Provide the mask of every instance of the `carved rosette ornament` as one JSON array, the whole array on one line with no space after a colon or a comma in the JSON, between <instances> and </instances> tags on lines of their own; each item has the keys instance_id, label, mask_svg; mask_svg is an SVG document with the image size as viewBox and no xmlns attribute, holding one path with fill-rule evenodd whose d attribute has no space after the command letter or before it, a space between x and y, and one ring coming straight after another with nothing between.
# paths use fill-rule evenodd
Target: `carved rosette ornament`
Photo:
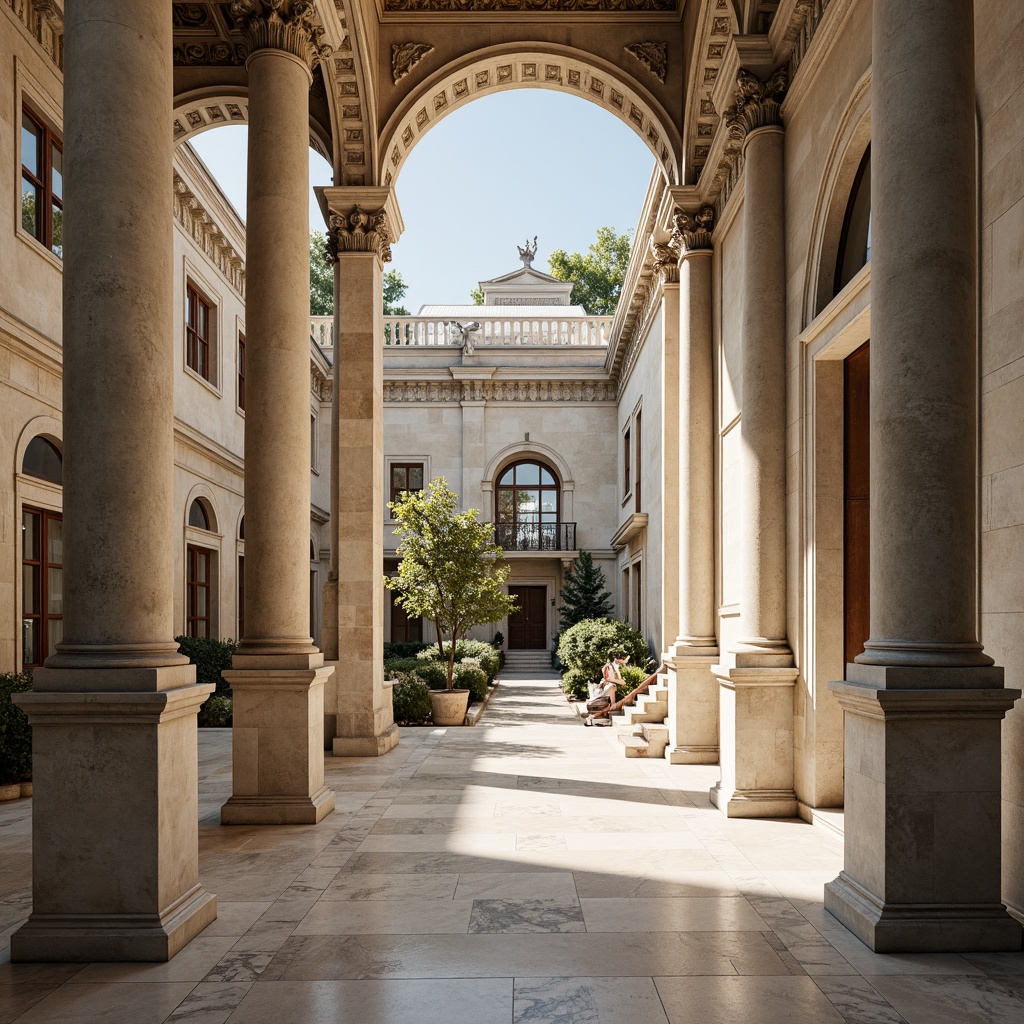
<instances>
[{"instance_id":1,"label":"carved rosette ornament","mask_svg":"<svg viewBox=\"0 0 1024 1024\"><path fill-rule=\"evenodd\" d=\"M725 114L726 122L731 137L734 131L742 130L744 136L759 128L782 124L781 105L788 88L788 73L785 67L780 67L764 82L742 67L737 74L737 89L734 96L735 102Z\"/></svg>"},{"instance_id":2,"label":"carved rosette ornament","mask_svg":"<svg viewBox=\"0 0 1024 1024\"><path fill-rule=\"evenodd\" d=\"M634 58L651 74L664 84L667 72L667 46L665 42L645 41L624 46L624 51Z\"/></svg>"},{"instance_id":3,"label":"carved rosette ornament","mask_svg":"<svg viewBox=\"0 0 1024 1024\"><path fill-rule=\"evenodd\" d=\"M355 205L347 216L331 212L325 257L329 263L335 264L342 253L375 253L383 264L392 260L390 233L387 224L386 213L382 210L372 214Z\"/></svg>"},{"instance_id":4,"label":"carved rosette ornament","mask_svg":"<svg viewBox=\"0 0 1024 1024\"><path fill-rule=\"evenodd\" d=\"M295 56L305 62L311 71L330 56L332 48L322 41L323 29L319 21L313 0L232 0L231 14L245 35L249 55L261 50L270 49L282 50Z\"/></svg>"},{"instance_id":5,"label":"carved rosette ornament","mask_svg":"<svg viewBox=\"0 0 1024 1024\"><path fill-rule=\"evenodd\" d=\"M702 250L711 250L713 246L712 236L715 214L712 206L705 206L695 213L678 210L674 216L674 235L679 241L679 251L683 253Z\"/></svg>"},{"instance_id":6,"label":"carved rosette ornament","mask_svg":"<svg viewBox=\"0 0 1024 1024\"><path fill-rule=\"evenodd\" d=\"M395 84L411 72L414 67L429 53L433 51L434 47L426 43L416 42L407 42L392 44L392 76Z\"/></svg>"},{"instance_id":7,"label":"carved rosette ornament","mask_svg":"<svg viewBox=\"0 0 1024 1024\"><path fill-rule=\"evenodd\" d=\"M660 278L662 284L679 283L679 268L680 244L678 236L674 233L666 243L655 242L652 238L650 247L653 272Z\"/></svg>"}]
</instances>

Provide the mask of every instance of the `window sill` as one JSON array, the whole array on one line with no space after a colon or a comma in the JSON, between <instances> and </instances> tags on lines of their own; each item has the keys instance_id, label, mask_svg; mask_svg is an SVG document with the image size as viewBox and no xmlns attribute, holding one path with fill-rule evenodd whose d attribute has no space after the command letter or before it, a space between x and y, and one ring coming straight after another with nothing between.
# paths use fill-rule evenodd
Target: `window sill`
<instances>
[{"instance_id":1,"label":"window sill","mask_svg":"<svg viewBox=\"0 0 1024 1024\"><path fill-rule=\"evenodd\" d=\"M46 259L56 268L63 272L63 261L48 248L41 243L38 239L31 235L18 223L16 229L16 236L31 250L38 255Z\"/></svg>"},{"instance_id":2,"label":"window sill","mask_svg":"<svg viewBox=\"0 0 1024 1024\"><path fill-rule=\"evenodd\" d=\"M219 398L222 398L222 391L212 382L205 378L186 363L184 366L185 373L201 384Z\"/></svg>"}]
</instances>

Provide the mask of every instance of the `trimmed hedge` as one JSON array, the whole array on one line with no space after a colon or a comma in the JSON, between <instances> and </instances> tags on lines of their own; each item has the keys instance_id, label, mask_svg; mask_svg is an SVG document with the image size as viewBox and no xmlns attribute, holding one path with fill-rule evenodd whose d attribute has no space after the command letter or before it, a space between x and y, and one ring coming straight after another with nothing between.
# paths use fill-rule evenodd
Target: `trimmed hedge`
<instances>
[{"instance_id":1,"label":"trimmed hedge","mask_svg":"<svg viewBox=\"0 0 1024 1024\"><path fill-rule=\"evenodd\" d=\"M179 652L187 656L190 662L196 666L196 682L200 684L214 683L216 687L215 693L231 696L230 687L221 675L222 670L230 669L232 657L238 647L238 642L229 638L223 640L195 637L179 636L174 638L179 646Z\"/></svg>"},{"instance_id":2,"label":"trimmed hedge","mask_svg":"<svg viewBox=\"0 0 1024 1024\"><path fill-rule=\"evenodd\" d=\"M405 642L385 642L383 646L383 658L385 662L415 657L419 652L432 645L423 642L407 641Z\"/></svg>"},{"instance_id":3,"label":"trimmed hedge","mask_svg":"<svg viewBox=\"0 0 1024 1024\"><path fill-rule=\"evenodd\" d=\"M385 660L384 665L384 672L385 678L401 678L405 676L416 677L431 689L444 689L447 684L447 668L438 661L432 660L423 660L414 657L391 660Z\"/></svg>"},{"instance_id":4,"label":"trimmed hedge","mask_svg":"<svg viewBox=\"0 0 1024 1024\"><path fill-rule=\"evenodd\" d=\"M477 703L486 699L488 691L488 678L484 671L474 659L467 659L455 666L454 681L454 687L469 689L470 693L469 697L470 703Z\"/></svg>"},{"instance_id":5,"label":"trimmed hedge","mask_svg":"<svg viewBox=\"0 0 1024 1024\"><path fill-rule=\"evenodd\" d=\"M431 720L432 706L429 687L415 675L403 673L395 677L397 681L392 691L394 718L398 724L407 725L422 724Z\"/></svg>"},{"instance_id":6,"label":"trimmed hedge","mask_svg":"<svg viewBox=\"0 0 1024 1024\"><path fill-rule=\"evenodd\" d=\"M0 785L30 781L32 777L32 735L26 714L12 702L13 693L29 691L32 687L31 673L0 674Z\"/></svg>"},{"instance_id":7,"label":"trimmed hedge","mask_svg":"<svg viewBox=\"0 0 1024 1024\"><path fill-rule=\"evenodd\" d=\"M488 683L492 682L497 675L502 663L500 655L491 644L482 641L463 639L457 643L455 653L455 661L457 665L467 658L472 658L478 660L481 667L486 674ZM418 653L417 658L422 661L434 661L445 665L450 645L446 643L444 647L446 660L442 662L442 656L436 643Z\"/></svg>"}]
</instances>

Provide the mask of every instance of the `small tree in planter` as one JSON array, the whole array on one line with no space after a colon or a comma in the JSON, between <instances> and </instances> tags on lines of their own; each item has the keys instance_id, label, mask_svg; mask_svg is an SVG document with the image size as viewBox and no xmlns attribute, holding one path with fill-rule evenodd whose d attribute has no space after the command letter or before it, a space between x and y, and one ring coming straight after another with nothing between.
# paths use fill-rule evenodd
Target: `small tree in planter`
<instances>
[{"instance_id":1,"label":"small tree in planter","mask_svg":"<svg viewBox=\"0 0 1024 1024\"><path fill-rule=\"evenodd\" d=\"M503 590L510 568L502 562L503 550L493 542L493 525L479 522L477 509L458 512L458 499L441 476L431 482L427 492L407 492L389 506L398 525L400 563L397 577L385 577L385 585L396 592L396 600L410 616L430 618L437 630L439 652L447 664L447 691L453 693L456 644L472 626L495 622L515 610L515 601ZM465 691L461 714L451 713L454 720L438 724L458 724L464 715L469 693Z\"/></svg>"}]
</instances>

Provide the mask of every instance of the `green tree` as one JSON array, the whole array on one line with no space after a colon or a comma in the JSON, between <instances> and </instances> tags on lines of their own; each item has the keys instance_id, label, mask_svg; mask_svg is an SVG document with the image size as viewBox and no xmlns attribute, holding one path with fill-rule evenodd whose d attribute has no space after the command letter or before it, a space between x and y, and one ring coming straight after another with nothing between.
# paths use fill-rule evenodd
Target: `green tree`
<instances>
[{"instance_id":1,"label":"green tree","mask_svg":"<svg viewBox=\"0 0 1024 1024\"><path fill-rule=\"evenodd\" d=\"M590 245L586 254L568 254L562 249L555 250L549 259L551 275L560 280L574 282L571 301L584 307L589 315L610 315L614 314L630 257L631 245L631 232L619 234L611 227L602 227L598 229L596 242Z\"/></svg>"},{"instance_id":2,"label":"green tree","mask_svg":"<svg viewBox=\"0 0 1024 1024\"><path fill-rule=\"evenodd\" d=\"M470 291L470 296L475 305L484 305L484 294L482 289L478 287L475 288Z\"/></svg>"},{"instance_id":3,"label":"green tree","mask_svg":"<svg viewBox=\"0 0 1024 1024\"><path fill-rule=\"evenodd\" d=\"M326 257L326 236L324 232L314 230L310 234L310 315L315 316L331 316L334 311L334 269ZM408 315L408 310L401 306L400 302L408 290L408 286L398 270L393 269L386 272L383 277L383 311L385 315Z\"/></svg>"},{"instance_id":4,"label":"green tree","mask_svg":"<svg viewBox=\"0 0 1024 1024\"><path fill-rule=\"evenodd\" d=\"M441 476L431 481L427 492L406 492L389 506L398 525L400 563L397 577L384 577L385 586L396 592L396 600L411 617L427 616L435 624L442 659L447 661L447 688L452 690L457 641L473 626L497 621L516 609L515 601L503 591L510 569L502 560L503 550L493 542L493 524L478 521L478 510L458 511L458 498Z\"/></svg>"},{"instance_id":5,"label":"green tree","mask_svg":"<svg viewBox=\"0 0 1024 1024\"><path fill-rule=\"evenodd\" d=\"M607 582L603 571L594 565L592 555L587 550L581 550L575 563L567 572L560 593L561 604L560 628L564 630L585 619L608 618L612 613L611 594L605 587Z\"/></svg>"}]
</instances>

